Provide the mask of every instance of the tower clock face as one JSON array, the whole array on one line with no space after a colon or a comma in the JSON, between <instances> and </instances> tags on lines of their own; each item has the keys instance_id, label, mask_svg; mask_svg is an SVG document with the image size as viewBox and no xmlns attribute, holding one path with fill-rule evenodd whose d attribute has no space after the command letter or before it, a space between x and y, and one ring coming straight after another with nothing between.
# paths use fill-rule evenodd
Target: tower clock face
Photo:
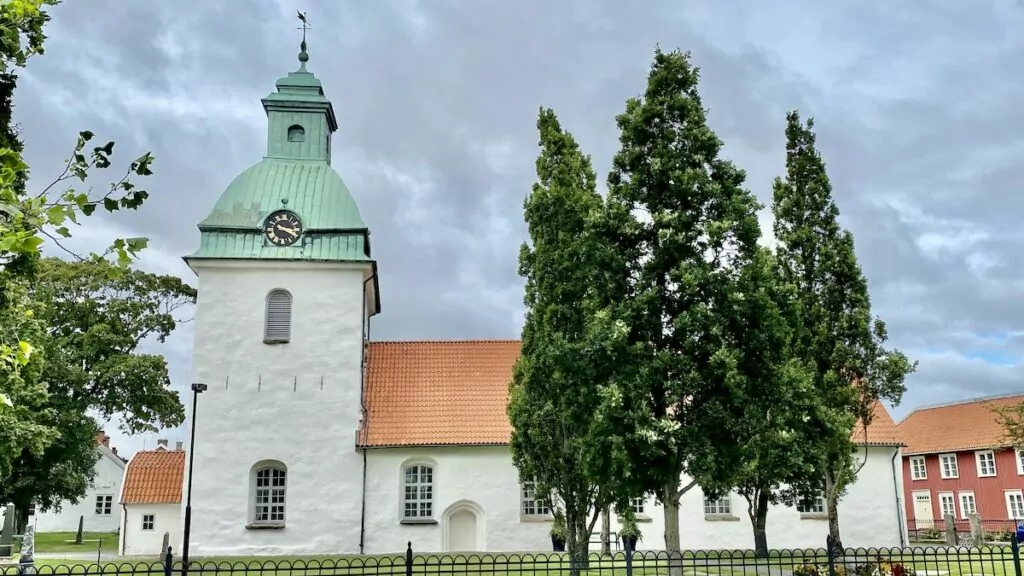
<instances>
[{"instance_id":1,"label":"tower clock face","mask_svg":"<svg viewBox=\"0 0 1024 576\"><path fill-rule=\"evenodd\" d=\"M298 217L293 213L286 211L280 211L272 214L267 218L264 227L264 233L268 241L273 244L279 246L287 246L293 244L299 239L302 232L302 225Z\"/></svg>"}]
</instances>

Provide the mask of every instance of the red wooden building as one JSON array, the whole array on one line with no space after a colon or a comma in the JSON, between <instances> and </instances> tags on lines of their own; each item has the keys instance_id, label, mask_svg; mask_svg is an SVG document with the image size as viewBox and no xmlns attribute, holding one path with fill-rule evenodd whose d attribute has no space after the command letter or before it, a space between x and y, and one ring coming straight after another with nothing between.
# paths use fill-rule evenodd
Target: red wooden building
<instances>
[{"instance_id":1,"label":"red wooden building","mask_svg":"<svg viewBox=\"0 0 1024 576\"><path fill-rule=\"evenodd\" d=\"M943 529L945 515L953 514L959 531L969 531L969 516L975 513L979 516L986 531L1003 532L1011 529L1016 519L1024 519L1024 452L1009 445L993 411L994 407L1016 405L1024 400L1023 395L980 398L962 402L916 409L896 425L905 446L903 453L904 506L910 534Z\"/></svg>"}]
</instances>

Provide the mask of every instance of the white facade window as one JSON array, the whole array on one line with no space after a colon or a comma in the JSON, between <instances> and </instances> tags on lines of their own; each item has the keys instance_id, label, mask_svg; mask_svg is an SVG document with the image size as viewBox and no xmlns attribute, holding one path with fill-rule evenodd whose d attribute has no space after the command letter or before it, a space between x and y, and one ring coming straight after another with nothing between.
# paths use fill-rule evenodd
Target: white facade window
<instances>
[{"instance_id":1,"label":"white facade window","mask_svg":"<svg viewBox=\"0 0 1024 576\"><path fill-rule=\"evenodd\" d=\"M912 456L910 460L911 480L927 480L926 460L926 456Z\"/></svg>"},{"instance_id":2,"label":"white facade window","mask_svg":"<svg viewBox=\"0 0 1024 576\"><path fill-rule=\"evenodd\" d=\"M267 464L254 469L253 513L252 522L262 524L283 525L285 521L287 478L287 469L281 464Z\"/></svg>"},{"instance_id":3,"label":"white facade window","mask_svg":"<svg viewBox=\"0 0 1024 576\"><path fill-rule=\"evenodd\" d=\"M433 467L423 464L414 464L404 467L404 507L403 518L408 519L433 519Z\"/></svg>"},{"instance_id":4,"label":"white facade window","mask_svg":"<svg viewBox=\"0 0 1024 576\"><path fill-rule=\"evenodd\" d=\"M996 476L996 466L994 452L990 450L986 451L980 451L975 453L978 472L979 477L989 477Z\"/></svg>"},{"instance_id":5,"label":"white facade window","mask_svg":"<svg viewBox=\"0 0 1024 576\"><path fill-rule=\"evenodd\" d=\"M940 464L940 475L942 479L957 478L959 477L958 468L957 456L954 452L953 454L939 454Z\"/></svg>"},{"instance_id":6,"label":"white facade window","mask_svg":"<svg viewBox=\"0 0 1024 576\"><path fill-rule=\"evenodd\" d=\"M1015 451L1015 458L1018 475L1024 475L1024 450L1017 448Z\"/></svg>"},{"instance_id":7,"label":"white facade window","mask_svg":"<svg viewBox=\"0 0 1024 576\"><path fill-rule=\"evenodd\" d=\"M958 493L961 507L961 519L968 519L969 515L977 513L975 496L972 491L963 491Z\"/></svg>"},{"instance_id":8,"label":"white facade window","mask_svg":"<svg viewBox=\"0 0 1024 576\"><path fill-rule=\"evenodd\" d=\"M521 514L525 516L546 516L551 514L550 508L547 500L537 495L536 482L532 480L522 481L521 492Z\"/></svg>"},{"instance_id":9,"label":"white facade window","mask_svg":"<svg viewBox=\"0 0 1024 576\"><path fill-rule=\"evenodd\" d=\"M730 495L726 495L714 500L705 498L704 503L704 513L707 515L729 515L732 513L731 508L731 500Z\"/></svg>"},{"instance_id":10,"label":"white facade window","mask_svg":"<svg viewBox=\"0 0 1024 576\"><path fill-rule=\"evenodd\" d=\"M144 514L142 517L142 531L153 531L155 528L155 514Z\"/></svg>"},{"instance_id":11,"label":"white facade window","mask_svg":"<svg viewBox=\"0 0 1024 576\"><path fill-rule=\"evenodd\" d=\"M956 518L956 507L954 495L952 492L940 492L938 495L940 503L940 507L942 518L945 518L947 515Z\"/></svg>"},{"instance_id":12,"label":"white facade window","mask_svg":"<svg viewBox=\"0 0 1024 576\"><path fill-rule=\"evenodd\" d=\"M802 514L824 514L826 506L824 495L820 491L811 497L798 497L796 508Z\"/></svg>"},{"instance_id":13,"label":"white facade window","mask_svg":"<svg viewBox=\"0 0 1024 576\"><path fill-rule=\"evenodd\" d=\"M290 332L292 320L292 296L288 291L281 289L274 289L268 295L266 301L266 309L264 343L286 343L290 341Z\"/></svg>"},{"instance_id":14,"label":"white facade window","mask_svg":"<svg viewBox=\"0 0 1024 576\"><path fill-rule=\"evenodd\" d=\"M95 514L100 515L107 516L112 514L112 495L98 495L96 498Z\"/></svg>"},{"instance_id":15,"label":"white facade window","mask_svg":"<svg viewBox=\"0 0 1024 576\"><path fill-rule=\"evenodd\" d=\"M632 498L630 501L630 505L634 513L640 515L645 514L645 500L642 496L637 498Z\"/></svg>"},{"instance_id":16,"label":"white facade window","mask_svg":"<svg viewBox=\"0 0 1024 576\"><path fill-rule=\"evenodd\" d=\"M1006 505L1008 518L1010 519L1017 520L1024 519L1024 493L1020 490L1010 490L1005 492Z\"/></svg>"}]
</instances>

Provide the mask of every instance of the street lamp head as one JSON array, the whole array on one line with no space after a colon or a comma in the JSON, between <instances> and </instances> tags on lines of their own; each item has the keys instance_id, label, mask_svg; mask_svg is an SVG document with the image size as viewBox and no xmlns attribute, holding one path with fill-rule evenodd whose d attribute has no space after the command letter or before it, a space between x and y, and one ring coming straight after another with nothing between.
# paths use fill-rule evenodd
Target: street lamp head
<instances>
[{"instance_id":1,"label":"street lamp head","mask_svg":"<svg viewBox=\"0 0 1024 576\"><path fill-rule=\"evenodd\" d=\"M208 389L208 385L204 383L192 383L191 388L193 392L200 393L204 392Z\"/></svg>"}]
</instances>

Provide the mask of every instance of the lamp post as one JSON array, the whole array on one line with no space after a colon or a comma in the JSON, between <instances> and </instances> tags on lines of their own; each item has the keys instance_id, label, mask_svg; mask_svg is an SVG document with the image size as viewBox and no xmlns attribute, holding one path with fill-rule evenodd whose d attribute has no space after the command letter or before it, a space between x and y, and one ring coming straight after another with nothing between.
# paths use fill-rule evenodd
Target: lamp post
<instances>
[{"instance_id":1,"label":"lamp post","mask_svg":"<svg viewBox=\"0 0 1024 576\"><path fill-rule=\"evenodd\" d=\"M191 388L193 392L193 400L189 451L188 482L187 488L182 550L183 574L188 574L191 513L192 473L194 458L194 452L196 421L196 414L198 395L208 389L207 383L192 383Z\"/></svg>"}]
</instances>

